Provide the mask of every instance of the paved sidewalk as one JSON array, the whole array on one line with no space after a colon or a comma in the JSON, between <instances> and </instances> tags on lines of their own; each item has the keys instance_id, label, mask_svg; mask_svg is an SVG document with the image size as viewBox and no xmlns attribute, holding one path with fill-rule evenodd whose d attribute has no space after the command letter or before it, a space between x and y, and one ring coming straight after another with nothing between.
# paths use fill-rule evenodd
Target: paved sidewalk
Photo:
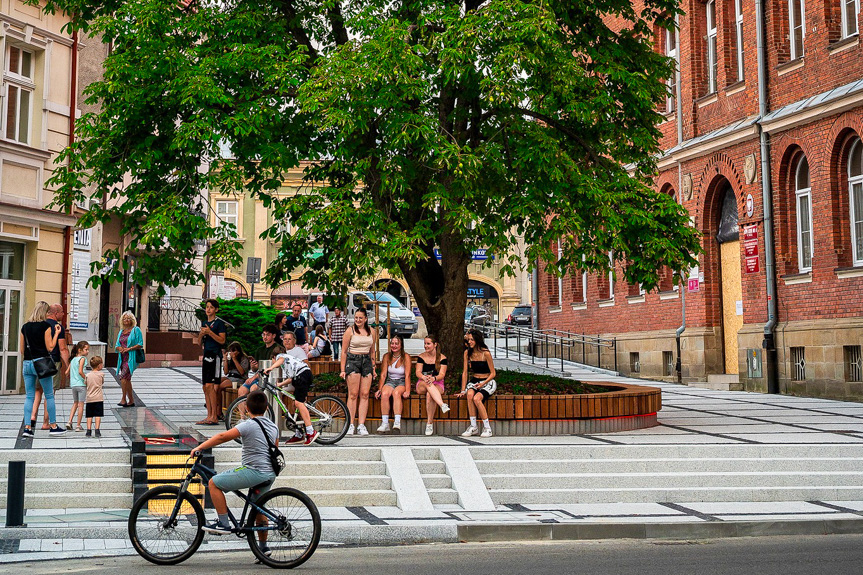
<instances>
[{"instance_id":1,"label":"paved sidewalk","mask_svg":"<svg viewBox=\"0 0 863 575\"><path fill-rule=\"evenodd\" d=\"M406 512L396 507L321 507L326 544L376 544L471 540L632 537L687 538L772 534L863 532L863 492L859 501L815 501L650 503L497 505L494 511L470 512L455 504L435 506L435 510ZM543 446L642 445L658 446L797 445L830 446L863 443L863 404L817 399L718 391L611 376L566 365L567 371L582 380L651 384L663 389L663 406L657 428L589 436L460 438L452 437L383 436L347 437L334 448L313 447L296 449L337 449L343 446L389 446L434 447L475 445L520 447L539 444ZM25 528L0 529L0 562L132 553L125 533L128 510L94 509L28 510ZM157 409L177 427L191 426L204 415L199 368L139 369L134 379L135 392L145 406ZM115 448L127 445L113 411L106 412L102 440L71 433L65 438L48 438L43 431L29 444L15 440L20 426L23 397L6 395L0 404L0 449ZM202 550L246 547L244 542L209 537ZM106 405L119 401L119 387L109 378L106 385ZM213 435L223 427L195 426L202 434ZM58 391L58 413L68 397L68 390ZM498 360L498 367L513 367L517 363ZM540 366L522 366L521 369L541 371Z\"/></svg>"}]
</instances>

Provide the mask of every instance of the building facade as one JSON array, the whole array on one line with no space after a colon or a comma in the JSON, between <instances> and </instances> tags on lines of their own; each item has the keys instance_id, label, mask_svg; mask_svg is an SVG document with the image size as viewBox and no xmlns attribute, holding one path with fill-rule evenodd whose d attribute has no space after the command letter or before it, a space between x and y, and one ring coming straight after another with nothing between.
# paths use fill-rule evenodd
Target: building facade
<instances>
[{"instance_id":1,"label":"building facade","mask_svg":"<svg viewBox=\"0 0 863 575\"><path fill-rule=\"evenodd\" d=\"M781 393L863 400L861 348L863 341L863 116L863 48L860 41L860 0L764 1L764 65L759 76L756 0L685 0L677 33L656 30L655 49L678 61L678 74L671 80L661 128L663 150L655 189L674 196L690 213L693 224L703 235L699 266L688 273L683 284L675 285L667 269L657 291L646 293L624 281L620 272L598 277L576 271L561 279L540 273L540 326L618 338L618 364L623 372L656 379L676 380L676 331L682 327L680 356L683 382L716 380L740 389L766 391L768 373L763 345L768 313L768 281L775 281L775 342L779 389ZM765 244L765 221L772 213L773 241ZM768 279L767 250L775 253L775 273ZM759 83L765 87L765 114L759 106Z\"/></svg>"}]
</instances>

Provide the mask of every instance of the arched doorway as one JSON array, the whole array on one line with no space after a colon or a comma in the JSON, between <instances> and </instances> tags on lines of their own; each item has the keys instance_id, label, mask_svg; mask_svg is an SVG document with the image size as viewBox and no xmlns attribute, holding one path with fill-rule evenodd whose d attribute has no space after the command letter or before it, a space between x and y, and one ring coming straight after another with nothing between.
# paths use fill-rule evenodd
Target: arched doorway
<instances>
[{"instance_id":1,"label":"arched doorway","mask_svg":"<svg viewBox=\"0 0 863 575\"><path fill-rule=\"evenodd\" d=\"M743 325L742 283L737 198L730 184L726 180L718 192L718 196L722 198L716 239L719 244L723 347L724 355L724 374L739 374L738 347L738 333Z\"/></svg>"},{"instance_id":2,"label":"arched doorway","mask_svg":"<svg viewBox=\"0 0 863 575\"><path fill-rule=\"evenodd\" d=\"M409 302L409 297L407 292L401 283L392 279L386 278L375 281L367 288L372 291L383 291L388 293L398 300L404 307L410 309Z\"/></svg>"},{"instance_id":3,"label":"arched doorway","mask_svg":"<svg viewBox=\"0 0 863 575\"><path fill-rule=\"evenodd\" d=\"M500 321L500 304L499 295L494 286L478 280L469 279L467 291L467 305L481 305L486 307L496 321Z\"/></svg>"},{"instance_id":4,"label":"arched doorway","mask_svg":"<svg viewBox=\"0 0 863 575\"><path fill-rule=\"evenodd\" d=\"M291 310L294 304L299 304L305 309L308 305L308 296L303 289L302 282L298 280L293 280L281 284L272 290L270 297L271 305L277 309L282 311Z\"/></svg>"}]
</instances>

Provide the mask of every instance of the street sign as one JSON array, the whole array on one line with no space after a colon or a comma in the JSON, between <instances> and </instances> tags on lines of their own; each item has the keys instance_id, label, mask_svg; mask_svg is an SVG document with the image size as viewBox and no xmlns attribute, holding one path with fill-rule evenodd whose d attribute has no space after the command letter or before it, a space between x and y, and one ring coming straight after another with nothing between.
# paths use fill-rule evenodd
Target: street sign
<instances>
[{"instance_id":1,"label":"street sign","mask_svg":"<svg viewBox=\"0 0 863 575\"><path fill-rule=\"evenodd\" d=\"M257 257L249 257L247 260L247 283L252 284L260 283L261 263L261 258Z\"/></svg>"}]
</instances>

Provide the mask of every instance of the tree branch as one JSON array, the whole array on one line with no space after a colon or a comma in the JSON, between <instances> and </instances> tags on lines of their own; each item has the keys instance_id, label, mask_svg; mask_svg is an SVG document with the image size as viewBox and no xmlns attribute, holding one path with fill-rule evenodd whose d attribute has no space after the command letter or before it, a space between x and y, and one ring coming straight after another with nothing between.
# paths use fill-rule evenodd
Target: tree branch
<instances>
[{"instance_id":1,"label":"tree branch","mask_svg":"<svg viewBox=\"0 0 863 575\"><path fill-rule=\"evenodd\" d=\"M593 148L579 135L553 118L544 114L527 109L521 108L513 108L514 111L541 121L545 123L576 141L588 154L596 165L603 166L607 166L610 164L607 159L597 154Z\"/></svg>"},{"instance_id":2,"label":"tree branch","mask_svg":"<svg viewBox=\"0 0 863 575\"><path fill-rule=\"evenodd\" d=\"M291 0L282 0L280 4L280 9L286 17L288 21L288 28L296 42L306 47L309 54L313 61L318 59L319 55L317 51L312 44L307 32L302 26L298 25L298 14Z\"/></svg>"},{"instance_id":3,"label":"tree branch","mask_svg":"<svg viewBox=\"0 0 863 575\"><path fill-rule=\"evenodd\" d=\"M337 46L340 46L345 44L350 40L344 23L344 18L342 12L340 2L335 2L332 8L327 10L327 16L331 26L334 39Z\"/></svg>"}]
</instances>

